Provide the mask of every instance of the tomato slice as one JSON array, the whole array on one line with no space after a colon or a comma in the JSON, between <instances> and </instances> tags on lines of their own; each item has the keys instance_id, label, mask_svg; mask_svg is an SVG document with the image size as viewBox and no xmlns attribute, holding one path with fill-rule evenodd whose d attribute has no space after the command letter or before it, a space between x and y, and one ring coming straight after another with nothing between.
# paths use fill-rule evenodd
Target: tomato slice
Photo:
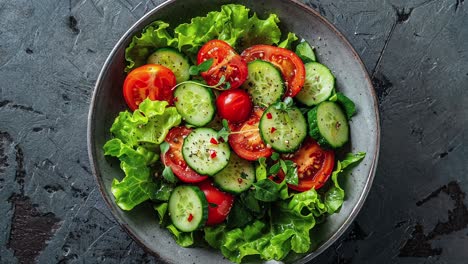
<instances>
[{"instance_id":1,"label":"tomato slice","mask_svg":"<svg viewBox=\"0 0 468 264\"><path fill-rule=\"evenodd\" d=\"M170 167L175 175L182 181L188 183L197 183L202 181L208 178L208 176L201 175L196 172L188 166L183 158L182 153L182 147L184 138L189 134L192 130L183 126L179 126L171 129L168 133L165 139L166 142L169 143L169 149L161 158L164 165Z\"/></svg>"},{"instance_id":2,"label":"tomato slice","mask_svg":"<svg viewBox=\"0 0 468 264\"><path fill-rule=\"evenodd\" d=\"M280 70L288 88L285 97L293 97L300 92L304 84L305 78L305 69L302 61L293 51L278 47L267 45L254 45L243 51L241 55L247 63L258 59L267 61L273 64Z\"/></svg>"},{"instance_id":3,"label":"tomato slice","mask_svg":"<svg viewBox=\"0 0 468 264\"><path fill-rule=\"evenodd\" d=\"M209 85L213 86L219 83L220 79L224 76L225 80L230 83L231 90L237 88L246 80L248 75L246 62L242 58L229 44L221 40L211 40L201 47L198 53L197 60L197 65L209 59L213 59L213 64L208 71L202 72L201 75Z\"/></svg>"},{"instance_id":4,"label":"tomato slice","mask_svg":"<svg viewBox=\"0 0 468 264\"><path fill-rule=\"evenodd\" d=\"M297 170L299 179L299 183L297 186L288 184L289 188L299 191L306 191L313 188L318 189L323 186L330 176L333 170L335 161L334 156L334 152L331 150L324 150L312 139L310 138L305 140L300 149L291 156L286 155L282 158L291 160L297 164ZM278 175L282 180L284 177L284 173L280 170Z\"/></svg>"},{"instance_id":5,"label":"tomato slice","mask_svg":"<svg viewBox=\"0 0 468 264\"><path fill-rule=\"evenodd\" d=\"M253 109L252 113L248 119L242 123L229 123L229 127L232 133L229 136L229 143L232 148L237 155L242 158L253 161L258 159L262 157L268 157L272 155L272 149L265 144L261 137L259 130L259 122L264 110L257 107Z\"/></svg>"},{"instance_id":6,"label":"tomato slice","mask_svg":"<svg viewBox=\"0 0 468 264\"><path fill-rule=\"evenodd\" d=\"M148 98L152 100L164 100L172 104L173 100L173 88L176 84L176 79L174 73L169 69L161 65L155 64L147 64L132 70L127 76L124 82L123 88L123 92L125 100L130 109L133 110L137 109L139 104L145 99Z\"/></svg>"},{"instance_id":7,"label":"tomato slice","mask_svg":"<svg viewBox=\"0 0 468 264\"><path fill-rule=\"evenodd\" d=\"M234 201L234 196L228 193L222 191L215 187L211 181L207 180L197 185L204 193L208 203L208 217L206 225L210 226L222 223L227 217L233 205Z\"/></svg>"}]
</instances>

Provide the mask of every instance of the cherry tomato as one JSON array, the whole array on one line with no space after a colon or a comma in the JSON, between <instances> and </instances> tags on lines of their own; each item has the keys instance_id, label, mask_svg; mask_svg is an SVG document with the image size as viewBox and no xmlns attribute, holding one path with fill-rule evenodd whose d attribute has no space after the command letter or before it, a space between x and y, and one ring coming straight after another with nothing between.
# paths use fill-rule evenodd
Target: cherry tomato
<instances>
[{"instance_id":1,"label":"cherry tomato","mask_svg":"<svg viewBox=\"0 0 468 264\"><path fill-rule=\"evenodd\" d=\"M210 226L214 225L219 224L224 221L227 217L233 205L234 201L234 196L228 193L222 191L215 187L211 181L207 180L197 185L204 193L206 197L208 204L208 217L206 225Z\"/></svg>"},{"instance_id":2,"label":"cherry tomato","mask_svg":"<svg viewBox=\"0 0 468 264\"><path fill-rule=\"evenodd\" d=\"M247 63L257 59L268 61L274 65L280 70L288 88L285 97L294 97L303 87L305 79L305 69L302 61L295 53L290 50L278 47L267 45L254 45L243 51L241 55Z\"/></svg>"},{"instance_id":3,"label":"cherry tomato","mask_svg":"<svg viewBox=\"0 0 468 264\"><path fill-rule=\"evenodd\" d=\"M264 110L260 108L254 108L254 109L251 115L247 120L242 123L229 123L229 125L231 132L229 136L229 143L232 148L237 155L242 158L248 160L256 160L262 157L268 157L272 155L272 151L270 147L268 147L262 139L258 128L259 126L259 122Z\"/></svg>"},{"instance_id":4,"label":"cherry tomato","mask_svg":"<svg viewBox=\"0 0 468 264\"><path fill-rule=\"evenodd\" d=\"M174 73L169 69L161 65L155 64L147 64L132 70L127 76L124 82L123 91L124 97L127 104L131 110L135 110L144 99L149 98L152 100L164 100L172 104L173 96L173 88L176 84L176 79Z\"/></svg>"},{"instance_id":5,"label":"cherry tomato","mask_svg":"<svg viewBox=\"0 0 468 264\"><path fill-rule=\"evenodd\" d=\"M248 93L243 90L238 89L234 90L230 90L222 92L217 98L216 102L218 113L222 118L226 119L232 122L238 122L243 121L249 117L252 110L252 103L248 94Z\"/></svg>"},{"instance_id":6,"label":"cherry tomato","mask_svg":"<svg viewBox=\"0 0 468 264\"><path fill-rule=\"evenodd\" d=\"M200 64L205 61L212 58L213 59L213 63L209 70L201 73L201 75L209 85L213 86L219 83L220 79L224 76L225 80L230 83L231 90L232 89L238 88L246 79L248 75L247 70L247 65L240 55L238 55L234 49L227 43L221 40L211 40L201 47L198 53L197 59L197 63Z\"/></svg>"},{"instance_id":7,"label":"cherry tomato","mask_svg":"<svg viewBox=\"0 0 468 264\"><path fill-rule=\"evenodd\" d=\"M165 166L169 166L173 172L181 181L189 183L195 183L200 182L208 178L208 176L201 175L197 173L187 165L182 155L182 147L184 138L191 132L191 129L182 126L171 128L165 139L166 142L169 143L169 149L165 154L160 157L162 161Z\"/></svg>"},{"instance_id":8,"label":"cherry tomato","mask_svg":"<svg viewBox=\"0 0 468 264\"><path fill-rule=\"evenodd\" d=\"M297 170L299 179L299 183L297 186L288 184L289 188L299 191L306 191L313 188L318 189L323 186L330 176L333 170L335 161L334 156L334 152L331 150L323 150L313 139L309 138L304 141L304 142L300 149L294 153L292 157L285 156L282 158L291 160L297 164ZM284 178L284 174L281 169L278 175L282 180Z\"/></svg>"}]
</instances>

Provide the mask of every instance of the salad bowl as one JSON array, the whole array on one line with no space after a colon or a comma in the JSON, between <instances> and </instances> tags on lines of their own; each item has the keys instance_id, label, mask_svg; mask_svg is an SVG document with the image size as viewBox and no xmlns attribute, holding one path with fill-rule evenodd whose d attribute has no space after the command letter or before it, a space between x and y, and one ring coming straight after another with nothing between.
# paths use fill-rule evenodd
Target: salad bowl
<instances>
[{"instance_id":1,"label":"salad bowl","mask_svg":"<svg viewBox=\"0 0 468 264\"><path fill-rule=\"evenodd\" d=\"M117 160L105 157L103 147L110 136L109 130L115 117L127 107L123 97L121 88L125 78L125 50L134 35L139 33L145 26L156 20L166 21L174 26L190 21L193 17L206 15L209 11L218 10L221 5L229 3L243 4L262 18L271 13L277 14L280 20L280 29L285 32L293 32L315 47L318 60L326 64L336 77L336 86L357 104L357 115L350 121L351 135L348 150L354 152L367 152L364 160L350 170L342 180L346 196L340 212L327 217L326 221L316 226L312 232L314 242L310 252L300 255L290 255L282 261L289 263L306 263L321 253L338 239L350 225L361 209L372 184L378 160L380 133L377 100L367 72L359 56L342 34L330 23L315 11L301 3L291 0L263 1L254 1L170 0L152 10L134 24L116 44L106 61L98 78L91 103L88 121L88 148L92 169L104 199L114 216L128 234L146 250L156 256L159 261L166 263L230 263L217 251L205 248L182 248L176 244L167 230L159 226L153 209L150 204L143 204L130 211L123 211L116 204L111 189L113 178L123 176Z\"/></svg>"}]
</instances>

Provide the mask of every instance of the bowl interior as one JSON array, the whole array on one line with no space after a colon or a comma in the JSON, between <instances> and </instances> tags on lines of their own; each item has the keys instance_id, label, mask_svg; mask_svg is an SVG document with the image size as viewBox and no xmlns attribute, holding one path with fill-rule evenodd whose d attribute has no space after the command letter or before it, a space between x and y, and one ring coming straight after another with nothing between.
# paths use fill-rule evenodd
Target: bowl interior
<instances>
[{"instance_id":1,"label":"bowl interior","mask_svg":"<svg viewBox=\"0 0 468 264\"><path fill-rule=\"evenodd\" d=\"M189 21L192 17L205 15L209 11L218 10L222 4L234 2L244 4L263 18L270 13L276 13L281 21L280 26L284 32L294 32L316 47L318 60L329 67L335 75L337 89L343 92L356 103L358 112L351 122L351 152L362 151L367 153L365 159L348 174L344 177L343 182L346 193L346 199L340 212L329 217L326 222L316 227L313 234L313 240L317 242L315 250L308 254L299 256L291 256L286 262L305 263L319 254L334 242L350 224L360 209L370 188L374 174L379 149L379 128L378 113L375 95L367 73L361 61L356 53L340 33L317 13L303 5L293 1L215 1L205 0L185 1L169 1L153 10L135 24L121 39L111 53L102 70L95 89L90 111L88 129L88 144L91 163L104 197L116 218L135 240L147 250L158 256L161 261L172 263L230 263L214 250L199 248L184 248L177 246L168 232L159 227L154 210L147 203L128 212L120 210L115 203L111 190L112 179L124 177L117 160L104 157L102 147L110 137L109 129L114 119L126 106L121 93L121 89L125 74L124 50L131 40L131 37L152 21L160 19L168 22L173 26Z\"/></svg>"}]
</instances>

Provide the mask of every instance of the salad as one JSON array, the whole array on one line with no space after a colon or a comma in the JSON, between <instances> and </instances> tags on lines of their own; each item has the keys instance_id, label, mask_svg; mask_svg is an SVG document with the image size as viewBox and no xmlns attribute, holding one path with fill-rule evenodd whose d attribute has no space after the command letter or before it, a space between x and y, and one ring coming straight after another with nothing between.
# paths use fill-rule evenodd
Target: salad
<instances>
[{"instance_id":1,"label":"salad","mask_svg":"<svg viewBox=\"0 0 468 264\"><path fill-rule=\"evenodd\" d=\"M123 85L123 95L130 110L119 113L110 129L112 137L104 146L104 154L118 158L125 177L113 180L112 191L118 206L123 210L130 210L143 202L151 202L160 225L168 229L180 246L209 246L219 250L230 261L239 262L251 254L264 260L281 260L291 253L308 253L314 240L310 230L339 210L346 194L339 184L339 177L345 169L363 159L366 153L349 153L340 157L334 153L349 141L349 120L357 112L354 103L342 93L337 92L333 75L327 67L317 61L312 47L293 33L283 34L278 27L279 19L274 13L263 20L243 5L228 4L221 7L221 11L214 11L173 28L163 21L155 21L134 37L126 50L127 75Z\"/></svg>"}]
</instances>

